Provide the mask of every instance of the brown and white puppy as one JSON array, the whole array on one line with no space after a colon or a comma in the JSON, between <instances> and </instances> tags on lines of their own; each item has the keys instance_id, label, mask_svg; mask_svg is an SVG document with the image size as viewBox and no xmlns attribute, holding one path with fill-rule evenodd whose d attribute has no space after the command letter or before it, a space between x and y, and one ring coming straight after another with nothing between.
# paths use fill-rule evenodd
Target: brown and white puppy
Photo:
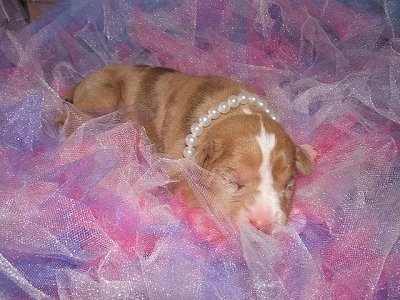
<instances>
[{"instance_id":1,"label":"brown and white puppy","mask_svg":"<svg viewBox=\"0 0 400 300\"><path fill-rule=\"evenodd\" d=\"M277 224L285 224L291 209L296 171L306 174L311 174L315 153L309 145L296 146L279 123L260 105L241 104L231 106L229 113L219 113L206 128L201 128L202 133L196 137L196 146L188 152L194 152L190 158L197 164L207 170L219 174L227 183L221 191L225 195L215 195L211 209L217 212L224 212L234 221L251 223L259 229L267 231ZM232 96L244 94L252 98L255 92L239 82L217 76L192 76L170 69L137 65L110 65L96 71L72 89L67 99L83 112L97 112L107 110L115 110L125 107L141 107L153 114L153 118L149 118L148 114L141 114L142 109L129 110L125 118L139 121L157 150L175 159L181 158L186 147L185 140L194 125L198 127L199 118L212 114L218 106ZM191 202L197 203L192 193Z\"/></svg>"}]
</instances>

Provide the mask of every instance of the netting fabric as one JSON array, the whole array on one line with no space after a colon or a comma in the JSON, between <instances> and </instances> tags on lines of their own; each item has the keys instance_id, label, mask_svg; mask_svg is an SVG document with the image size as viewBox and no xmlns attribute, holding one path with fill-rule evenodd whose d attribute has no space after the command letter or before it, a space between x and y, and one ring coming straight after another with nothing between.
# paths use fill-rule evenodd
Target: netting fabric
<instances>
[{"instance_id":1,"label":"netting fabric","mask_svg":"<svg viewBox=\"0 0 400 300\"><path fill-rule=\"evenodd\" d=\"M0 299L400 299L400 98L400 3L395 0L337 1L333 0L193 1L73 0L60 2L39 20L28 25L9 26L21 20L21 10L0 0L1 17L0 42ZM184 159L174 161L154 151L142 127L134 122L120 123L120 111L90 120L76 110L67 121L78 129L67 139L54 122L64 109L62 98L73 84L103 65L116 62L165 66L196 74L219 74L243 81L265 96L287 130L297 143L311 143L320 153L313 176L299 178L289 224L273 235L266 235L245 224L238 230L213 217L208 210L188 208L181 193L173 194L168 189L170 168L178 169L206 205L212 195L198 180L212 176Z\"/></svg>"}]
</instances>

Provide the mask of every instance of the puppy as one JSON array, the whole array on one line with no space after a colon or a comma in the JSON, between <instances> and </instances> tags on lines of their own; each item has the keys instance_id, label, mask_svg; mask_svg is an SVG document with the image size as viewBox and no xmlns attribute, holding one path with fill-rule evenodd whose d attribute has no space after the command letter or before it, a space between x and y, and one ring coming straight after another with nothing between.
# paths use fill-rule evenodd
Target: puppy
<instances>
[{"instance_id":1,"label":"puppy","mask_svg":"<svg viewBox=\"0 0 400 300\"><path fill-rule=\"evenodd\" d=\"M151 113L155 117L151 118L140 109L127 110L126 119L137 120L142 125L157 151L164 153L175 159L186 157L201 167L218 175L225 183L220 195L216 195L210 206L213 211L227 214L231 220L238 222L249 222L260 230L268 232L277 225L285 224L291 209L296 175L297 171L307 175L312 172L315 153L310 145L296 145L268 109L265 102L260 99L252 89L236 81L217 76L192 76L171 69L138 65L110 65L96 71L74 87L70 92L66 100L74 104L78 109L88 113L116 110L125 107L140 107ZM193 193L189 193L189 201L193 204L199 203Z\"/></svg>"}]
</instances>

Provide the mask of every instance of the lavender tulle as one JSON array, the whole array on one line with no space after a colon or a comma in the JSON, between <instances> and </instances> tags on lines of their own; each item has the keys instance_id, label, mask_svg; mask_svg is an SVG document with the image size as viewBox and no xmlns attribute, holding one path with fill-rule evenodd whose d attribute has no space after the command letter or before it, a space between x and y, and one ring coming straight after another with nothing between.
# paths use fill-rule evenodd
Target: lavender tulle
<instances>
[{"instance_id":1,"label":"lavender tulle","mask_svg":"<svg viewBox=\"0 0 400 300\"><path fill-rule=\"evenodd\" d=\"M400 3L395 0L374 0L352 1L336 0L191 1L77 0L61 1L38 21L28 24L20 7L0 0L0 196L0 299L400 299ZM143 129L135 122L121 123L119 111L89 121L80 111L71 112L66 125L77 129L68 139L56 123L65 108L62 100L70 87L95 69L109 63L126 63L160 65L195 74L219 74L243 81L263 95L296 142L313 144L319 154L313 176L298 179L292 214L288 225L270 237L246 225L237 228L228 226L207 212L207 203L214 193L197 182L212 176L184 159L174 161L154 151ZM172 194L168 188L170 169L175 168L187 179L203 202L205 210L189 208L182 194Z\"/></svg>"}]
</instances>

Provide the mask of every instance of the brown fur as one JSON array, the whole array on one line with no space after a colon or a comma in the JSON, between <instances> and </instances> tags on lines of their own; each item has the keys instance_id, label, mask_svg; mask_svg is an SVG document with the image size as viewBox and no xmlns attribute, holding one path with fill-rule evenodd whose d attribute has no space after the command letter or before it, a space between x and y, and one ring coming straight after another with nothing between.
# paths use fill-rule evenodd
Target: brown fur
<instances>
[{"instance_id":1,"label":"brown fur","mask_svg":"<svg viewBox=\"0 0 400 300\"><path fill-rule=\"evenodd\" d=\"M127 106L126 120L137 119L144 127L148 136L158 151L165 153L175 159L182 158L182 152L185 146L184 137L190 133L190 126L197 121L200 116L230 96L239 94L241 90L254 91L238 82L218 76L207 76L203 77L187 75L171 69L156 67L124 65L111 65L98 70L72 89L67 100L71 102L79 109L94 116L106 110L115 110ZM282 209L286 216L290 213L293 191L293 185L296 169L306 174L311 173L313 162L313 154L309 148L296 146L280 125L256 107L249 107L252 114L246 114L239 108L232 109L229 114L223 115L212 123L199 138L194 161L206 169L220 175L227 183L215 197L216 201L210 204L214 212L227 214L233 219L238 218L241 212L252 205L261 179L259 172L262 159L262 155L254 137L261 133L261 121L267 132L276 134L277 139L276 146L271 155L271 162L275 190L279 193ZM191 202L196 203L193 195L189 190L188 194ZM143 110L148 113L139 113Z\"/></svg>"}]
</instances>

